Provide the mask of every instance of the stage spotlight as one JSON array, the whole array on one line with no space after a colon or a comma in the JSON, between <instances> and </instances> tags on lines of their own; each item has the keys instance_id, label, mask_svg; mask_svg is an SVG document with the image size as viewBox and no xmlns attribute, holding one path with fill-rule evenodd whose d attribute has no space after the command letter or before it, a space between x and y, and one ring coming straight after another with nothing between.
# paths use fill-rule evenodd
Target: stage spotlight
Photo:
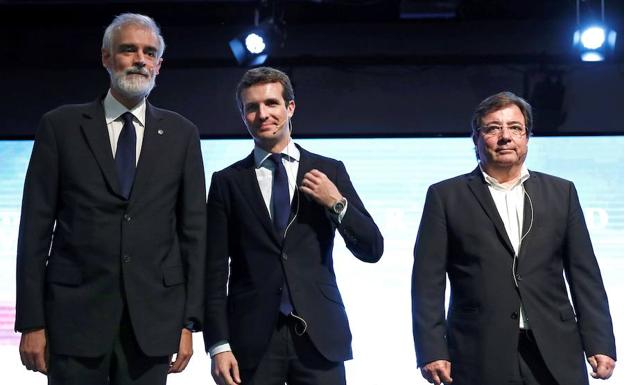
<instances>
[{"instance_id":1,"label":"stage spotlight","mask_svg":"<svg viewBox=\"0 0 624 385\"><path fill-rule=\"evenodd\" d=\"M606 33L604 28L600 26L591 26L580 32L580 42L584 48L592 50L600 48L605 43L606 39Z\"/></svg>"},{"instance_id":2,"label":"stage spotlight","mask_svg":"<svg viewBox=\"0 0 624 385\"><path fill-rule=\"evenodd\" d=\"M248 51L253 54L261 54L265 50L267 46L262 36L256 33L252 32L253 33L249 33L245 39L245 46Z\"/></svg>"},{"instance_id":3,"label":"stage spotlight","mask_svg":"<svg viewBox=\"0 0 624 385\"><path fill-rule=\"evenodd\" d=\"M615 46L616 32L602 25L593 24L577 30L574 35L574 45L579 51L581 60L587 62L597 62L605 60L608 54L612 52Z\"/></svg>"},{"instance_id":4,"label":"stage spotlight","mask_svg":"<svg viewBox=\"0 0 624 385\"><path fill-rule=\"evenodd\" d=\"M258 66L263 64L267 59L271 47L271 43L265 29L261 27L257 27L252 30L246 32L231 40L229 43L230 48L238 63L243 66Z\"/></svg>"},{"instance_id":5,"label":"stage spotlight","mask_svg":"<svg viewBox=\"0 0 624 385\"><path fill-rule=\"evenodd\" d=\"M608 28L605 23L605 9L604 0L601 0L601 18L599 22L594 18L583 18L580 4L580 0L577 0L577 28L574 34L573 41L574 47L579 50L581 60L585 62L597 62L605 60L610 53L614 50L616 38L616 32Z\"/></svg>"}]
</instances>

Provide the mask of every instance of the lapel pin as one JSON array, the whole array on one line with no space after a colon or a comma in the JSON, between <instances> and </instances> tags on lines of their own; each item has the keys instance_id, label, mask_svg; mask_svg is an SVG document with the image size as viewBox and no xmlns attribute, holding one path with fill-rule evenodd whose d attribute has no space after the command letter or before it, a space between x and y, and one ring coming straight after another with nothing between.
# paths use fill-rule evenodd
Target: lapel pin
<instances>
[{"instance_id":1,"label":"lapel pin","mask_svg":"<svg viewBox=\"0 0 624 385\"><path fill-rule=\"evenodd\" d=\"M164 134L164 130L160 129L157 131L158 135L163 135Z\"/></svg>"}]
</instances>

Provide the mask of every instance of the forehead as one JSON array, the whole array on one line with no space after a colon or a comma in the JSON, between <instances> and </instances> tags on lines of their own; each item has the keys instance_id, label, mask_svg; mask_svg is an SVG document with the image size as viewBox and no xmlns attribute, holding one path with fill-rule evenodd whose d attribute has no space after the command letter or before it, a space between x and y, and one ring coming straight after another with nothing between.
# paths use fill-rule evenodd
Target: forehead
<instances>
[{"instance_id":1,"label":"forehead","mask_svg":"<svg viewBox=\"0 0 624 385\"><path fill-rule=\"evenodd\" d=\"M128 44L151 46L157 48L159 44L158 39L154 31L147 27L133 24L124 24L113 33L113 45Z\"/></svg>"},{"instance_id":2,"label":"forehead","mask_svg":"<svg viewBox=\"0 0 624 385\"><path fill-rule=\"evenodd\" d=\"M489 112L482 117L482 122L486 124L492 122L517 122L525 124L525 118L522 112L518 106L514 104L510 104Z\"/></svg>"},{"instance_id":3,"label":"forehead","mask_svg":"<svg viewBox=\"0 0 624 385\"><path fill-rule=\"evenodd\" d=\"M252 101L258 101L268 99L274 99L283 100L283 87L281 83L277 82L270 82L268 83L261 83L255 84L245 89L241 93L241 98L244 103Z\"/></svg>"}]
</instances>

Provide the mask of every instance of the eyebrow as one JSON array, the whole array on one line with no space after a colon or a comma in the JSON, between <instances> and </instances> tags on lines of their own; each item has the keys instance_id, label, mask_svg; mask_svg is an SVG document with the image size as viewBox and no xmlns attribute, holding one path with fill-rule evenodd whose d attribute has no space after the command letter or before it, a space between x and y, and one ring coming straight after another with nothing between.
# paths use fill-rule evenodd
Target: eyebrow
<instances>
[{"instance_id":1,"label":"eyebrow","mask_svg":"<svg viewBox=\"0 0 624 385\"><path fill-rule=\"evenodd\" d=\"M138 47L136 44L132 43L120 43L118 47L120 49L127 49L129 48L138 49ZM158 51L156 47L151 46L147 46L142 49L146 52L156 52Z\"/></svg>"},{"instance_id":2,"label":"eyebrow","mask_svg":"<svg viewBox=\"0 0 624 385\"><path fill-rule=\"evenodd\" d=\"M493 120L495 121L485 122L482 125L484 126L497 124L495 125L501 125L504 123L506 123L506 125L510 125L515 124L523 125L525 124L519 121L512 121L502 122L499 120Z\"/></svg>"}]
</instances>

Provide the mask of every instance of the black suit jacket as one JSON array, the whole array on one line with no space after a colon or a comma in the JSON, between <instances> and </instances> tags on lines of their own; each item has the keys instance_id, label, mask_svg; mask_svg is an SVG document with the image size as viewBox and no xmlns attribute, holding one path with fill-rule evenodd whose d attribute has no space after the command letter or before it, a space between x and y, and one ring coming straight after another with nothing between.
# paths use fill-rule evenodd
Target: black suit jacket
<instances>
[{"instance_id":1,"label":"black suit jacket","mask_svg":"<svg viewBox=\"0 0 624 385\"><path fill-rule=\"evenodd\" d=\"M292 215L297 214L283 241L276 233L261 194L256 175L253 153L246 158L213 175L208 199L207 300L204 336L207 349L218 342L228 340L240 365L247 368L256 366L267 346L277 320L282 287L285 277L289 285L296 312L308 322L307 333L321 354L331 361L343 361L352 358L351 335L345 310L337 285L333 267L332 252L336 228L343 237L349 250L359 259L368 262L377 262L383 253L383 238L356 192L342 162L316 155L300 148L301 154L297 180L299 186L305 173L315 168L325 173L348 200L348 210L339 226L330 217L328 211L303 193L295 193L292 204ZM228 282L228 261L231 269Z\"/></svg>"},{"instance_id":2,"label":"black suit jacket","mask_svg":"<svg viewBox=\"0 0 624 385\"><path fill-rule=\"evenodd\" d=\"M139 345L146 354L163 356L177 351L181 330L188 321L200 328L203 315L203 276L205 248L205 182L197 129L190 121L175 113L147 105L145 133L133 188L128 201L120 193L101 99L88 104L63 106L44 115L37 133L25 181L17 256L17 281L16 330L21 331L43 327L47 329L50 347L53 353L82 356L97 356L110 351L119 327L124 301Z\"/></svg>"},{"instance_id":3,"label":"black suit jacket","mask_svg":"<svg viewBox=\"0 0 624 385\"><path fill-rule=\"evenodd\" d=\"M511 378L512 366L517 365L518 313L521 301L545 362L559 384L587 384L587 375L583 352L589 356L600 353L616 358L615 344L607 298L575 188L571 182L532 170L524 185L530 200L525 194L523 234L528 232L520 247L517 270L518 289L513 280L512 267L514 252L481 171L478 167L473 172L438 183L429 188L414 252L412 287L414 340L419 367L434 360L445 359L452 362L453 385L505 385ZM444 294L447 273L451 286L450 307L445 321ZM567 295L564 273L570 287L572 305Z\"/></svg>"}]
</instances>

